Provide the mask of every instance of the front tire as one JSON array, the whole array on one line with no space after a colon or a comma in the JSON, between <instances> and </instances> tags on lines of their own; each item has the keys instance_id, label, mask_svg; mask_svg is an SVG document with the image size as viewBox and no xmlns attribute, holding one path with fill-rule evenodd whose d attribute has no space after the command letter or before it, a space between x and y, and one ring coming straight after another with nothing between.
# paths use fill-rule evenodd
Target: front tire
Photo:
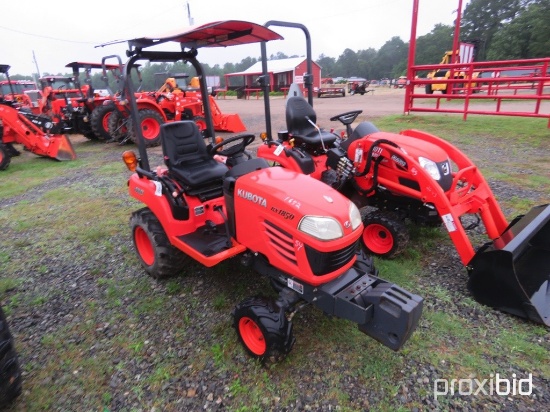
<instances>
[{"instance_id":1,"label":"front tire","mask_svg":"<svg viewBox=\"0 0 550 412\"><path fill-rule=\"evenodd\" d=\"M362 241L363 245L368 252L377 256L387 259L391 259L402 253L405 249L409 241L408 231L402 219L396 214L392 212L380 211L375 211L367 214L364 219L364 228L362 236Z\"/></svg>"},{"instance_id":2,"label":"front tire","mask_svg":"<svg viewBox=\"0 0 550 412\"><path fill-rule=\"evenodd\" d=\"M22 389L22 380L20 366L14 345L13 337L10 333L5 314L0 306L0 408L2 408L19 396Z\"/></svg>"},{"instance_id":3,"label":"front tire","mask_svg":"<svg viewBox=\"0 0 550 412\"><path fill-rule=\"evenodd\" d=\"M284 309L278 306L274 300L261 297L250 297L238 304L233 311L234 324L238 337L248 354L264 363L274 363L283 360L291 350L295 341L292 330L292 323L288 321Z\"/></svg>"},{"instance_id":4,"label":"front tire","mask_svg":"<svg viewBox=\"0 0 550 412\"><path fill-rule=\"evenodd\" d=\"M142 208L132 214L130 220L133 242L140 261L146 272L152 277L156 279L160 279L173 276L179 273L190 260L190 258L172 245L169 241L167 236L159 221L149 208Z\"/></svg>"},{"instance_id":5,"label":"front tire","mask_svg":"<svg viewBox=\"0 0 550 412\"><path fill-rule=\"evenodd\" d=\"M0 170L6 170L9 165L11 161L11 156L9 150L7 146L1 143L0 144Z\"/></svg>"}]
</instances>

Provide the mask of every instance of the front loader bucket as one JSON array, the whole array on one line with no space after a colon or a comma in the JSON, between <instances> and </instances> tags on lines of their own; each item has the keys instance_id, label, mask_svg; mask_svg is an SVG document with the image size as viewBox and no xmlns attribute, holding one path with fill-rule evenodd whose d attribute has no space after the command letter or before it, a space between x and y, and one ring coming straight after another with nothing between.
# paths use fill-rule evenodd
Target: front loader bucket
<instances>
[{"instance_id":1,"label":"front loader bucket","mask_svg":"<svg viewBox=\"0 0 550 412\"><path fill-rule=\"evenodd\" d=\"M48 156L60 161L75 160L77 156L71 143L69 139L66 135L56 135L50 137L50 144L48 148L47 154Z\"/></svg>"},{"instance_id":2,"label":"front loader bucket","mask_svg":"<svg viewBox=\"0 0 550 412\"><path fill-rule=\"evenodd\" d=\"M470 277L468 287L476 300L481 303L530 320L550 326L550 205L542 205L533 208L525 215L515 219L501 236L493 241L484 245L474 256L468 265Z\"/></svg>"},{"instance_id":3,"label":"front loader bucket","mask_svg":"<svg viewBox=\"0 0 550 412\"><path fill-rule=\"evenodd\" d=\"M214 127L216 131L221 131L225 132L238 133L246 131L246 128L238 114L222 114L219 119L214 119L215 122Z\"/></svg>"}]
</instances>

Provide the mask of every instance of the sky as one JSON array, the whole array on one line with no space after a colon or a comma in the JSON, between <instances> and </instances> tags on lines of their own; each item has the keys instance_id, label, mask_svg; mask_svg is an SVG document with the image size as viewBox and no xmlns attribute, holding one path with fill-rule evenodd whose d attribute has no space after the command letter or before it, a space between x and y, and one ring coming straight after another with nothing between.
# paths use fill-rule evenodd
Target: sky
<instances>
[{"instance_id":1,"label":"sky","mask_svg":"<svg viewBox=\"0 0 550 412\"><path fill-rule=\"evenodd\" d=\"M1 8L2 20L0 24L0 64L11 65L10 74L30 75L39 71L41 75L71 73L65 65L73 61L100 62L103 56L118 55L125 61L126 43L101 47L95 46L119 39L123 40L168 32L175 29L184 29L190 25L188 9L195 25L222 20L244 20L261 24L274 20L303 24L310 33L313 60L322 55L337 59L347 48L356 51L372 48L378 49L395 35L406 42L410 41L413 6L413 0L342 0L326 3L309 0L277 0L273 2L260 2L256 0L188 0L116 1L110 0L78 1L56 0L50 3L39 0L28 0L24 2L3 1ZM460 0L419 0L417 37L429 33L437 23L453 25ZM211 66L238 62L247 57L260 58L260 45L256 44L224 48L204 49L199 51L198 60ZM283 36L284 40L267 43L267 55L281 52L288 56L306 56L305 34L299 29L269 26ZM463 11L467 0L462 0Z\"/></svg>"}]
</instances>

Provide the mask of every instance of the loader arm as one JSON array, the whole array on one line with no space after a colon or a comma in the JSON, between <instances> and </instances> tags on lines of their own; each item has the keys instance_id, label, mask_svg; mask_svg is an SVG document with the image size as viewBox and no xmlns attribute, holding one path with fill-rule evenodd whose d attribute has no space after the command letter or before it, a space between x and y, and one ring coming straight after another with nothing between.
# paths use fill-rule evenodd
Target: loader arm
<instances>
[{"instance_id":1,"label":"loader arm","mask_svg":"<svg viewBox=\"0 0 550 412\"><path fill-rule=\"evenodd\" d=\"M413 157L407 154L400 148L382 142L378 147L378 155L386 159L391 159L394 154L405 159L409 170L401 172L404 177L408 177L412 174L418 184L416 188L406 186L393 179L381 175L377 177L377 183L394 193L420 200L421 202L432 204L437 210L455 246L463 264L467 266L476 253L469 237L461 223L460 218L467 214L478 214L486 227L488 237L493 240L499 237L508 227L508 223L491 190L478 168L474 165L468 157L451 144L433 135L416 130L404 130L400 134L431 143L440 147L449 155L449 159L457 166L458 170L454 173L450 188L446 192ZM371 179L373 173L372 169L366 172L367 179L357 179L358 184L364 189L372 184ZM358 142L354 142L349 148L352 154ZM365 159L362 170L366 165ZM400 173L398 169L393 173Z\"/></svg>"},{"instance_id":2,"label":"loader arm","mask_svg":"<svg viewBox=\"0 0 550 412\"><path fill-rule=\"evenodd\" d=\"M0 120L3 122L4 132L2 139L2 143L16 143L21 144L29 151L37 155L47 157L53 158L57 160L72 160L76 159L76 154L68 137L64 135L47 133L43 131L20 112L14 108L4 105L0 105Z\"/></svg>"},{"instance_id":3,"label":"loader arm","mask_svg":"<svg viewBox=\"0 0 550 412\"><path fill-rule=\"evenodd\" d=\"M432 143L443 149L457 168L452 174L452 182L446 192L415 159L400 148L384 143L379 144L376 153L386 161L385 165L389 167L394 156L405 159L407 167L395 168L391 172L415 178L416 187L406 186L386 175L376 177L376 167L368 167L364 161L361 170L366 169L358 179L367 188L376 184L402 196L407 196L433 205L441 218L469 275L468 288L478 302L533 321L550 326L550 236L550 204L533 207L527 214L518 216L508 223L488 184L477 167L461 152L449 143L433 135L416 130L406 130L399 133L414 139ZM475 251L460 219L466 214L480 215L490 241ZM357 141L350 145L350 150L354 150Z\"/></svg>"}]
</instances>

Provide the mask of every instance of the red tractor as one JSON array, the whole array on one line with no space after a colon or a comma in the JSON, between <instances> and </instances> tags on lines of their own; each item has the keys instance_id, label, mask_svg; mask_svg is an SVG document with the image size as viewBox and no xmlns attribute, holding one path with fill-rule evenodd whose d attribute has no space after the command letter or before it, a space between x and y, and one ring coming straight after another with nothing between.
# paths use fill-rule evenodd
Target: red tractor
<instances>
[{"instance_id":1,"label":"red tractor","mask_svg":"<svg viewBox=\"0 0 550 412\"><path fill-rule=\"evenodd\" d=\"M208 102L210 106L213 124L216 131L235 133L244 132L246 128L238 114L223 114L211 93L205 94L187 86L185 79L189 75L172 75L165 80L158 90L151 92L140 92L135 95L139 116L139 123L142 134L148 147L160 145L160 128L163 123L185 120L194 120L201 131L206 129L204 102L203 96L208 96ZM124 142L129 140L135 143L137 139L136 130L130 112L130 108L126 99L121 96L114 100L116 106L109 123L109 133L114 139Z\"/></svg>"},{"instance_id":2,"label":"red tractor","mask_svg":"<svg viewBox=\"0 0 550 412\"><path fill-rule=\"evenodd\" d=\"M418 130L405 130L398 134L379 131L371 122L362 122L353 130L351 125L362 111L352 111L332 117L332 121L338 120L347 128L344 137L318 127L311 94L311 84L308 80L306 87L309 92L308 101L303 97L298 86L290 87L286 108L287 130L280 132L276 141L271 137L271 124L266 123L266 139L257 152L258 156L286 169L305 174L324 182L347 196L360 208L368 206L375 208L363 218L362 243L369 253L388 258L393 257L402 251L408 241L405 219L428 225L443 223L470 275L468 287L478 302L550 326L550 236L550 205L535 207L525 215L508 222L480 171L465 154L443 139ZM484 224L490 241L476 251L472 245L462 218L468 214ZM265 98L266 112L269 113L269 100ZM266 60L265 47L261 57Z\"/></svg>"},{"instance_id":3,"label":"red tractor","mask_svg":"<svg viewBox=\"0 0 550 412\"><path fill-rule=\"evenodd\" d=\"M18 105L31 107L33 103L28 93L31 92L36 92L38 88L35 82L31 80L12 80L9 76L9 70L11 66L2 64L0 64L0 74L6 75L6 80L0 80L0 99L6 102L11 101Z\"/></svg>"},{"instance_id":4,"label":"red tractor","mask_svg":"<svg viewBox=\"0 0 550 412\"><path fill-rule=\"evenodd\" d=\"M0 170L5 170L11 162L11 157L21 154L13 145L20 144L27 150L37 155L53 158L59 160L74 160L76 155L70 141L59 125L54 123L49 116L33 114L26 99L26 94L11 93L11 99L0 98ZM7 76L8 65L0 65ZM10 90L15 90L14 86L9 86ZM8 86L11 81L8 74Z\"/></svg>"},{"instance_id":5,"label":"red tractor","mask_svg":"<svg viewBox=\"0 0 550 412\"><path fill-rule=\"evenodd\" d=\"M112 101L116 93L112 91L109 85L109 76L118 82L122 82L121 78L123 69L122 64L107 64L103 61L102 63L74 62L67 64L66 67L72 68L76 86L82 91L82 97L80 101L81 107L84 108L83 112L86 116L93 134L91 138L105 141L109 141L112 137L109 133L109 118L114 110L114 105ZM92 85L91 73L93 69L102 71L102 79L105 85L106 94L100 94L96 92ZM81 74L84 74L84 84L82 85L80 80Z\"/></svg>"},{"instance_id":6,"label":"red tractor","mask_svg":"<svg viewBox=\"0 0 550 412\"><path fill-rule=\"evenodd\" d=\"M269 167L265 160L246 156L245 148L254 141L254 135L241 133L216 144L210 104L203 101L207 128L203 134L192 120L169 122L160 128L164 165L151 169L144 137L137 128L138 157L133 151L126 151L122 156L132 174L128 182L129 195L145 205L133 213L130 222L135 249L145 271L157 279L179 273L191 258L208 268L238 257L242 263L267 277L278 294L278 298L250 297L238 304L233 311L233 323L239 339L251 356L264 361L279 361L290 351L294 342L291 318L305 305L312 304L324 312L356 323L361 331L394 350L401 348L416 328L422 311L422 298L378 277L371 260L357 248L363 228L358 209L353 203L334 189L307 175L276 167ZM189 62L204 80L203 68L196 58L200 47L230 46L281 39L280 35L264 26L244 21L229 20L205 24L168 37L146 37L129 40L127 70L139 60ZM138 121L137 103L131 82L127 82L125 90L133 121ZM149 46L160 45L169 42L181 42L181 51L175 52L147 50ZM207 94L207 82L202 80L200 86L202 96ZM205 135L212 142L206 146Z\"/></svg>"}]
</instances>

